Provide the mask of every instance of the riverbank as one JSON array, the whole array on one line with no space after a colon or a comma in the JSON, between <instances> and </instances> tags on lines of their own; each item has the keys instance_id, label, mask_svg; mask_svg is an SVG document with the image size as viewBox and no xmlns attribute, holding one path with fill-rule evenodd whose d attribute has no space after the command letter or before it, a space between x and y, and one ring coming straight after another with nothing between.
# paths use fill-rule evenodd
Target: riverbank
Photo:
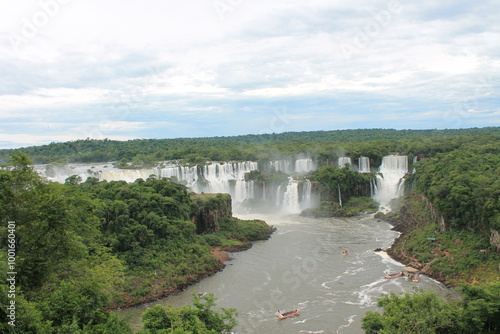
<instances>
[{"instance_id":1,"label":"riverbank","mask_svg":"<svg viewBox=\"0 0 500 334\"><path fill-rule=\"evenodd\" d=\"M177 294L192 285L223 270L226 266L226 262L231 260L229 253L244 251L250 249L255 241L269 239L271 235L276 229L262 220L243 220L232 217L225 220L221 224L222 230L214 233L199 235L200 243L204 243L210 245L210 253L214 259L214 265L204 272L176 278L178 282L175 286L165 287L165 279L161 276L152 280L150 292L139 298L135 298L130 295L122 296L120 301L107 308L108 311L133 307L152 302Z\"/></svg>"},{"instance_id":2,"label":"riverbank","mask_svg":"<svg viewBox=\"0 0 500 334\"><path fill-rule=\"evenodd\" d=\"M126 295L122 297L125 302L122 302L112 305L105 310L110 311L129 308L156 301L176 294L184 290L188 287L199 282L204 279L213 275L221 271L225 268L225 261L219 260L225 257L222 255L214 255L217 259L217 264L209 270L199 274L187 276L183 282L168 288L162 288L164 282L163 278L156 279L151 284L151 289L152 293L149 293L139 299L133 299L133 297Z\"/></svg>"},{"instance_id":3,"label":"riverbank","mask_svg":"<svg viewBox=\"0 0 500 334\"><path fill-rule=\"evenodd\" d=\"M393 230L401 232L387 252L391 258L405 265L418 269L424 274L442 283L447 287L453 288L467 284L480 285L488 285L500 281L500 273L498 269L499 256L490 246L488 238L480 234L464 231L451 230L446 228L444 221L436 212L424 195L413 193L406 197L402 206L398 212L386 214L378 214L374 216L393 225Z\"/></svg>"}]
</instances>

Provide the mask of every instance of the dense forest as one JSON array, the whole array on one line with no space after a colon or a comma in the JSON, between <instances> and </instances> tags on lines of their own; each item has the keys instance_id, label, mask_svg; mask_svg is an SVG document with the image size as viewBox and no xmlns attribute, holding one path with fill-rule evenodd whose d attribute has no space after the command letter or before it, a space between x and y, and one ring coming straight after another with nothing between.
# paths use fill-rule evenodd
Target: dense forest
<instances>
[{"instance_id":1,"label":"dense forest","mask_svg":"<svg viewBox=\"0 0 500 334\"><path fill-rule=\"evenodd\" d=\"M272 230L264 221L241 221L232 217L229 195L193 196L186 187L166 179L149 178L131 183L121 182L103 182L90 178L80 184L73 176L64 184L48 182L34 171L32 163L27 156L20 152L11 156L10 164L0 171L0 216L3 222L14 222L0 226L0 242L4 250L10 242L15 245L15 266L22 269L19 275L14 275L15 290L11 293L7 284L1 284L0 300L2 305L0 333L129 333L128 325L108 309L145 302L176 291L184 286L221 269L222 263L209 252L215 246L223 246L226 240L247 246L250 241L267 238ZM15 327L9 324L7 305L15 300ZM202 230L210 224L212 233L196 234L197 228ZM1 251L0 262L7 263L7 252ZM9 277L6 271L2 271L2 279L5 283Z\"/></svg>"},{"instance_id":2,"label":"dense forest","mask_svg":"<svg viewBox=\"0 0 500 334\"><path fill-rule=\"evenodd\" d=\"M387 215L381 214L377 216L391 221L402 234L388 251L391 256L401 262L412 266L450 286L458 287L463 294L462 302L445 303L430 292L415 292L400 296L393 293L380 299L378 304L384 313L368 312L363 321L363 327L367 333L497 333L500 328L500 140L485 136L476 138L453 149L424 158L413 165L415 172L407 175L408 192L400 209Z\"/></svg>"},{"instance_id":3,"label":"dense forest","mask_svg":"<svg viewBox=\"0 0 500 334\"><path fill-rule=\"evenodd\" d=\"M463 145L459 148L438 154L431 158L421 160L414 164L415 172L407 176L412 191L408 194L404 205L399 212L390 214L387 218L396 222L396 228L404 233L394 247L394 255L404 262L418 262L428 264L427 270L440 280L448 282L452 285L467 283L491 282L500 281L498 266L500 262L500 240L498 232L500 228L500 141L485 137Z\"/></svg>"},{"instance_id":4,"label":"dense forest","mask_svg":"<svg viewBox=\"0 0 500 334\"><path fill-rule=\"evenodd\" d=\"M439 130L408 130L370 129L300 132L288 132L277 134L251 135L228 137L162 139L140 139L121 142L107 139L99 140L90 139L59 143L52 143L48 145L20 148L22 152L28 154L35 163L62 163L79 162L83 163L98 162L121 161L139 166L145 166L166 160L183 160L194 163L207 161L258 160L276 158L304 153L310 154L320 161L325 162L329 159L334 159L346 151L354 158L362 155L378 161L385 155L394 152L409 154L416 152L427 155L448 151L453 148L459 146L471 136L482 135L500 135L500 127ZM9 156L15 150L0 150L0 163L6 163ZM452 141L447 139L452 136L456 138Z\"/></svg>"},{"instance_id":5,"label":"dense forest","mask_svg":"<svg viewBox=\"0 0 500 334\"><path fill-rule=\"evenodd\" d=\"M379 303L383 313L369 313L362 324L367 333L407 333L416 323L421 333L495 333L499 329L500 309L499 283L500 275L500 127L478 129L446 130L352 130L254 135L234 137L118 141L89 139L0 152L0 160L7 164L0 171L0 244L4 250L9 244L7 221L16 221L17 265L23 268L23 275L16 276L18 289L16 296L19 333L129 333L128 325L108 310L147 301L153 296L165 295L220 268L220 264L210 251L215 247L231 250L248 247L251 240L267 238L273 229L261 221L240 221L232 217L227 195L191 194L186 187L171 180L153 177L131 183L69 177L64 184L48 182L34 171L30 157L38 163L103 162L115 161L121 167L136 168L155 165L161 160L180 160L191 165L208 161L249 160L262 162L283 157L306 156L314 159L319 168L306 176L321 195L321 205L304 213L315 216L350 215L375 211L376 207L370 197L370 180L374 175L355 172L347 167L339 168L334 163L339 156L368 157L373 166L378 166L386 154L408 155L410 163L404 201L391 205L397 209L387 215L379 213L377 217L390 221L402 234L387 252L401 262L418 268L424 273L465 292L462 303L448 304L427 293L384 296ZM146 315L144 333L156 333L159 321L179 324L178 333L190 332L191 327L201 331L231 327L233 312L212 313L213 299L194 300L194 306L178 310L156 308ZM267 184L284 182L289 175L277 171L265 172L254 171L246 175L244 179ZM7 305L7 285L1 285L1 304ZM1 326L6 326L8 311L3 309ZM202 313L211 321L202 323L195 319ZM6 252L1 252L0 261L7 263Z\"/></svg>"},{"instance_id":6,"label":"dense forest","mask_svg":"<svg viewBox=\"0 0 500 334\"><path fill-rule=\"evenodd\" d=\"M476 286L469 286L461 288L464 297L460 302L447 303L440 299L431 291L416 291L400 295L393 293L384 296L378 300L378 306L383 308L383 314L369 311L363 319L362 327L367 334L400 334L419 333L442 334L458 334L498 333L500 329L499 311L500 305L500 282L487 289Z\"/></svg>"}]
</instances>

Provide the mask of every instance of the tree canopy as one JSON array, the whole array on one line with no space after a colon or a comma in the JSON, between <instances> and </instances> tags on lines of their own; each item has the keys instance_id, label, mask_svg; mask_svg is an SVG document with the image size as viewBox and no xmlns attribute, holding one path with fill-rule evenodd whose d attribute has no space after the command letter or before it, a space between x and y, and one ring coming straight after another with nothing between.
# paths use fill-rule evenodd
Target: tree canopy
<instances>
[{"instance_id":1,"label":"tree canopy","mask_svg":"<svg viewBox=\"0 0 500 334\"><path fill-rule=\"evenodd\" d=\"M496 283L488 289L479 287L467 286L463 288L464 298L461 302L446 302L436 296L433 291L415 291L402 294L391 293L382 297L378 301L378 306L383 309L383 314L369 311L362 320L362 328L369 334L406 334L417 333L440 334L453 334L457 333L470 334L498 333L500 329L500 284Z\"/></svg>"}]
</instances>

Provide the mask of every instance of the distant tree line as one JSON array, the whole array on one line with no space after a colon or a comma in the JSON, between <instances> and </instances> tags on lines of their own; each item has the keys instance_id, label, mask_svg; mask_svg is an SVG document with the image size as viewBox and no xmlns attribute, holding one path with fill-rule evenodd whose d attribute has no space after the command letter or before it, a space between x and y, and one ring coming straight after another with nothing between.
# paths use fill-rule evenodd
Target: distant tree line
<instances>
[{"instance_id":1,"label":"distant tree line","mask_svg":"<svg viewBox=\"0 0 500 334\"><path fill-rule=\"evenodd\" d=\"M124 166L128 162L138 167L151 164L152 161L181 160L192 163L197 163L206 161L253 160L271 159L300 154L310 155L323 164L344 154L356 158L360 156L367 156L375 163L379 163L382 157L393 152L404 154L417 153L427 155L433 155L439 152L447 151L472 137L479 135L489 135L500 136L500 127L439 130L413 130L369 129L303 132L288 132L277 134L250 135L226 137L189 138L167 139L141 139L126 141L118 141L106 139L101 140L89 139L22 148L20 150L28 155L36 163L84 163L118 161ZM6 163L9 155L15 150L0 150L0 163ZM450 142L450 137L456 137Z\"/></svg>"}]
</instances>

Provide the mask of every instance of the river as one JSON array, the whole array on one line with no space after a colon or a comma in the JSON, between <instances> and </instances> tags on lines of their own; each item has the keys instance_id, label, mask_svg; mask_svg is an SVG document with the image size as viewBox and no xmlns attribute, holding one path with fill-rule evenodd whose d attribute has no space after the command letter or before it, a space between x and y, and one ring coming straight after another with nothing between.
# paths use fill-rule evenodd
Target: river
<instances>
[{"instance_id":1,"label":"river","mask_svg":"<svg viewBox=\"0 0 500 334\"><path fill-rule=\"evenodd\" d=\"M120 315L129 318L135 331L141 327L140 314L157 303L179 307L192 303L192 293L204 292L213 293L216 297L218 306L228 308L238 308L238 326L233 330L239 334L348 333L362 333L361 320L367 311L377 311L376 301L383 293L411 291L415 287L434 291L441 297L448 300L456 298L456 293L424 275L418 283L409 282L403 277L392 279L383 279L384 274L401 271L403 265L391 259L383 252L373 252L377 248L388 248L397 236L386 222L376 220L370 215L351 218L307 218L296 215L280 216L238 216L244 219L262 219L277 228L271 239L255 243L250 250L230 254L232 259L224 270L193 285L177 295L168 297L159 301L119 311ZM279 320L274 316L277 310L287 311L300 308L300 316ZM344 249L350 250L347 256L341 254Z\"/></svg>"}]
</instances>

